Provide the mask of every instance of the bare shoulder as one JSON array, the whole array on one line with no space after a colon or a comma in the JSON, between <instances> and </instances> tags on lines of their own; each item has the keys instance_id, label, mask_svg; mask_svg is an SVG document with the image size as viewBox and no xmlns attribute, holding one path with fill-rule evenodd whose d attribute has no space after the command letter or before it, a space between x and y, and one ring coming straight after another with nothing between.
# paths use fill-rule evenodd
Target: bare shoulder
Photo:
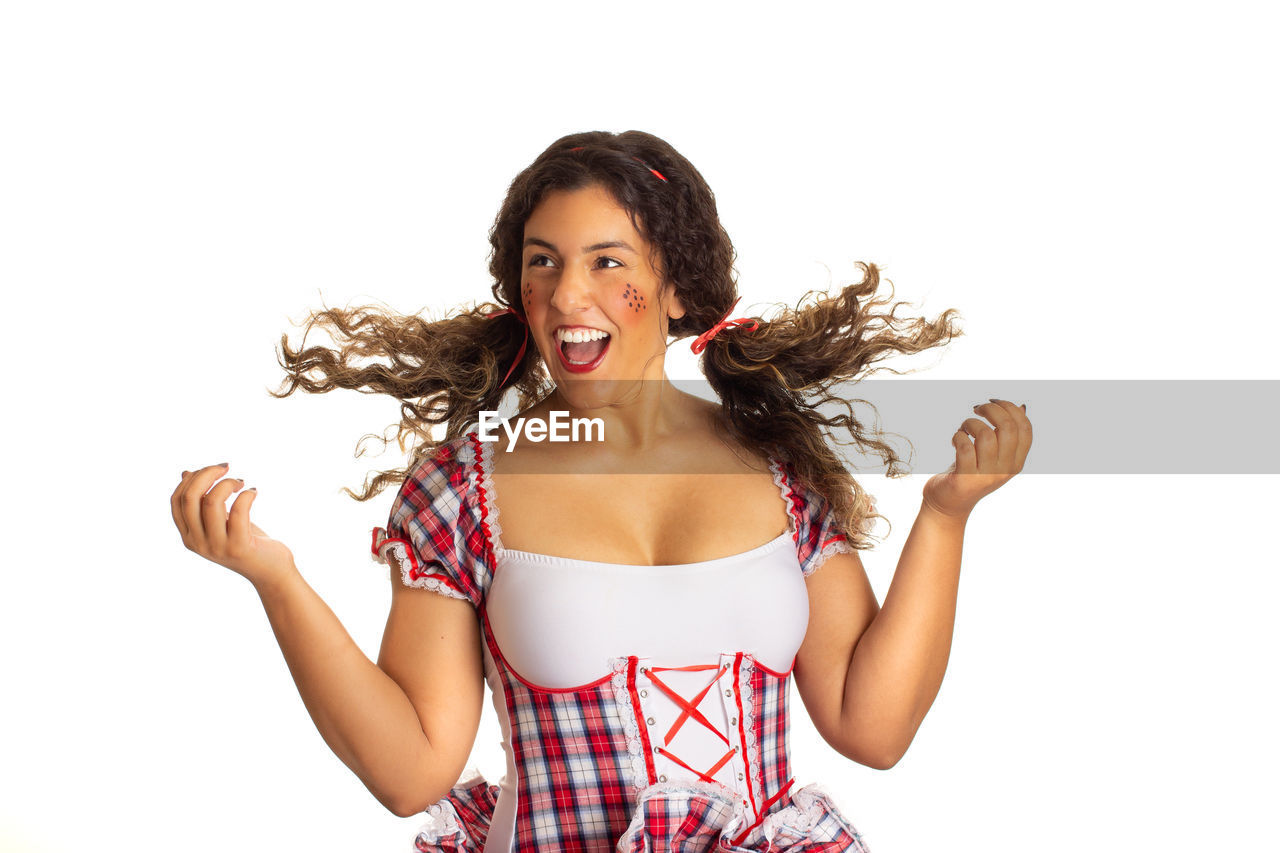
<instances>
[{"instance_id":1,"label":"bare shoulder","mask_svg":"<svg viewBox=\"0 0 1280 853\"><path fill-rule=\"evenodd\" d=\"M710 454L713 462L726 473L738 474L769 473L769 458L756 448L748 446L731 435L727 427L722 404L694 397L691 401L691 409L697 416L696 425L691 424L688 435L700 452Z\"/></svg>"}]
</instances>

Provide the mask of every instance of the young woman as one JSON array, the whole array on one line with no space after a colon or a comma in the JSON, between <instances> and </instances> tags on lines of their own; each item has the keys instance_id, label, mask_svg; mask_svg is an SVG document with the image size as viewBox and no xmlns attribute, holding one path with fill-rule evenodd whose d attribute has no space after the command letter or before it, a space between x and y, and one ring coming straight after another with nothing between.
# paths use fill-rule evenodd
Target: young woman
<instances>
[{"instance_id":1,"label":"young woman","mask_svg":"<svg viewBox=\"0 0 1280 853\"><path fill-rule=\"evenodd\" d=\"M219 465L185 473L170 502L186 547L247 577L257 589L305 704L326 741L386 808L403 817L427 810L418 850L866 850L858 832L817 784L794 789L788 759L790 677L819 733L840 754L871 767L890 768L902 757L938 692L949 655L964 528L975 503L1022 469L1032 438L1024 408L998 399L983 404L954 433L955 466L930 480L883 607L878 605L856 552L869 546L873 503L830 448L837 427L894 466L896 454L859 424L836 392L881 357L933 348L957 334L951 314L905 322L875 298L879 274L868 265L862 282L770 319L734 317L733 250L705 181L689 162L659 138L633 131L579 133L557 140L514 180L491 233L494 304L433 322L364 308L318 312L307 324L329 327L341 349L282 347L289 392L351 388L390 394L403 401L400 437L417 439L409 467L377 475L358 500L400 484L386 527L373 530L372 554L392 566L392 608L376 666L297 571L289 549L251 523L252 489L225 504L244 484ZM508 771L498 785L464 769L477 733L486 681L502 728ZM664 377L667 341L691 336L718 404L681 391ZM510 427L556 421L595 418L595 431L561 442ZM519 391L519 415L493 431L487 419L512 387ZM830 402L845 406L844 414L819 413ZM434 424L446 425L443 442L429 436Z\"/></svg>"}]
</instances>

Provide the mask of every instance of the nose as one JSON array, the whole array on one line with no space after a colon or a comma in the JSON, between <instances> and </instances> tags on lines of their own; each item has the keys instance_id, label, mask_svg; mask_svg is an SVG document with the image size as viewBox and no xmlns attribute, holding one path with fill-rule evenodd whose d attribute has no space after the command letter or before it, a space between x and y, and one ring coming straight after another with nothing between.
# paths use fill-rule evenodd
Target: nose
<instances>
[{"instance_id":1,"label":"nose","mask_svg":"<svg viewBox=\"0 0 1280 853\"><path fill-rule=\"evenodd\" d=\"M589 279L585 273L573 267L569 267L562 272L557 281L550 301L552 306L562 314L570 314L588 307L591 303L590 283Z\"/></svg>"}]
</instances>

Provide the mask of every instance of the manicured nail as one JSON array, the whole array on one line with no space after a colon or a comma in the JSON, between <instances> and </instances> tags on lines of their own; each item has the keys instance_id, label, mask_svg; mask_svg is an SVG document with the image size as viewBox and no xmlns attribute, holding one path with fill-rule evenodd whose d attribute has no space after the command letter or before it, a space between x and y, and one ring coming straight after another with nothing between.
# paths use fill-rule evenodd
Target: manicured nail
<instances>
[{"instance_id":1,"label":"manicured nail","mask_svg":"<svg viewBox=\"0 0 1280 853\"><path fill-rule=\"evenodd\" d=\"M247 491L257 491L257 487L251 487L251 488L244 490Z\"/></svg>"},{"instance_id":2,"label":"manicured nail","mask_svg":"<svg viewBox=\"0 0 1280 853\"><path fill-rule=\"evenodd\" d=\"M224 463L219 463L215 466L213 467L225 468L229 466L229 462L222 462Z\"/></svg>"},{"instance_id":3,"label":"manicured nail","mask_svg":"<svg viewBox=\"0 0 1280 853\"><path fill-rule=\"evenodd\" d=\"M1021 407L1024 411L1025 413L1026 409L1026 404L1024 403L1025 404L1021 404Z\"/></svg>"}]
</instances>

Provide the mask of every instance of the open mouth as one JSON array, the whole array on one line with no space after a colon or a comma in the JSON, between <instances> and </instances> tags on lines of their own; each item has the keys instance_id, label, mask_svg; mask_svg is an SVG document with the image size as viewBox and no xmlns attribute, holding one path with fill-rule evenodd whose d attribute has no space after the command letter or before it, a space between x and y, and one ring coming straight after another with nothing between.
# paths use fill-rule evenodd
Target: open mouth
<instances>
[{"instance_id":1,"label":"open mouth","mask_svg":"<svg viewBox=\"0 0 1280 853\"><path fill-rule=\"evenodd\" d=\"M562 365L572 372L588 372L598 367L608 350L612 338L605 332L582 333L572 332L563 336L558 342L558 349Z\"/></svg>"}]
</instances>

